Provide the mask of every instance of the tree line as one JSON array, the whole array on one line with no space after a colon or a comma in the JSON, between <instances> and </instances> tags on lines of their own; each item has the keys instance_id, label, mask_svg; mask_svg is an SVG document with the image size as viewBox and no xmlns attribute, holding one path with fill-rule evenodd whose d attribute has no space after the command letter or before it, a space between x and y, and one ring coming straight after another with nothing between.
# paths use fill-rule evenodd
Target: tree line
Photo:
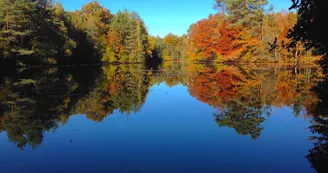
<instances>
[{"instance_id":1,"label":"tree line","mask_svg":"<svg viewBox=\"0 0 328 173\"><path fill-rule=\"evenodd\" d=\"M150 36L144 22L138 13L125 10L113 14L107 9L100 5L97 1L93 1L83 6L81 10L71 11L66 11L60 3L46 0L2 0L0 4L0 64L19 65L50 65L73 64L117 63L131 63L153 61L215 61L222 62L226 61L241 62L310 62L319 60L326 50L325 35L322 28L316 32L323 19L324 10L317 8L325 5L317 5L313 2L304 1L296 1L292 8L298 9L297 13L285 11L276 12L272 5L268 5L268 0L253 1L245 0L216 0L214 6L216 13L191 25L187 35L178 36L173 34L169 34L162 38L157 36ZM313 23L306 23L312 14L314 18ZM322 10L317 14L315 10Z\"/></svg>"},{"instance_id":2,"label":"tree line","mask_svg":"<svg viewBox=\"0 0 328 173\"><path fill-rule=\"evenodd\" d=\"M290 34L298 20L299 15L293 12L283 11L279 12L275 12L274 7L268 4L267 0L252 1L248 0L216 0L214 7L218 12L217 14L211 15L206 19L201 20L191 26L188 32L189 39L188 54L189 58L195 60L225 61L244 62L309 62L319 60L317 49L311 47L307 47L302 42L292 38Z\"/></svg>"},{"instance_id":3,"label":"tree line","mask_svg":"<svg viewBox=\"0 0 328 173\"><path fill-rule=\"evenodd\" d=\"M154 37L155 43L155 51L163 61L204 61L227 62L255 62L268 63L272 62L285 63L307 63L320 62L325 65L326 60L326 56L321 56L326 54L327 50L327 45L324 21L326 2L312 1L303 0L293 1L294 5L289 9L296 9L296 11L288 11L284 10L277 12L272 5L268 4L267 0L254 1L246 0L216 0L214 4L217 13L209 15L208 19L203 19L191 25L187 35L177 36L173 34L168 34L164 38Z\"/></svg>"},{"instance_id":4,"label":"tree line","mask_svg":"<svg viewBox=\"0 0 328 173\"><path fill-rule=\"evenodd\" d=\"M136 12L130 12L126 10L120 11L116 14L111 14L109 10L100 5L97 1L93 1L83 6L81 10L77 10L73 12L65 11L63 7L60 3L46 0L1 0L0 5L0 63L14 65L40 65L73 64L87 64L105 62L143 62L152 57L152 52L154 48L154 42L149 35L144 22Z\"/></svg>"}]
</instances>

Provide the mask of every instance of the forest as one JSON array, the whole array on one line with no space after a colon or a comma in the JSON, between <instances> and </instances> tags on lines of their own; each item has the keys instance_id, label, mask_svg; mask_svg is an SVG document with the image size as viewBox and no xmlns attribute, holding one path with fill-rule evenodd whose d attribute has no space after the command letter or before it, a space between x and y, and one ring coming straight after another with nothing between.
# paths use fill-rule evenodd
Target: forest
<instances>
[{"instance_id":1,"label":"forest","mask_svg":"<svg viewBox=\"0 0 328 173\"><path fill-rule=\"evenodd\" d=\"M142 62L151 57L154 44L147 32L145 24L139 15L135 12L130 12L126 10L120 11L116 14L111 14L109 10L100 5L97 1L93 1L83 6L82 9L72 12L65 11L63 7L59 2L53 3L51 1L43 0L32 1L30 0L2 0L0 4L1 11L0 16L0 45L1 63L15 65L49 65L72 64L98 64L102 62Z\"/></svg>"},{"instance_id":2,"label":"forest","mask_svg":"<svg viewBox=\"0 0 328 173\"><path fill-rule=\"evenodd\" d=\"M302 5L305 1L295 1L293 8L300 9L296 11L286 11L277 12L272 5L268 4L267 0L254 1L242 0L217 0L213 3L217 13L209 15L208 19L203 19L191 25L186 35L178 36L170 33L164 37L150 36L145 23L138 13L125 10L120 11L114 14L97 2L93 1L83 6L81 10L71 11L66 11L60 3L46 0L1 0L0 5L0 65L7 66L63 65L80 64L137 63L172 61L198 61L221 62L248 62L267 63L271 62L282 63L307 63L318 62L322 57L325 45L324 40L314 43L304 36L299 34L310 32L303 32L300 26L305 20L301 17L306 15ZM318 33L309 33L313 35Z\"/></svg>"}]
</instances>

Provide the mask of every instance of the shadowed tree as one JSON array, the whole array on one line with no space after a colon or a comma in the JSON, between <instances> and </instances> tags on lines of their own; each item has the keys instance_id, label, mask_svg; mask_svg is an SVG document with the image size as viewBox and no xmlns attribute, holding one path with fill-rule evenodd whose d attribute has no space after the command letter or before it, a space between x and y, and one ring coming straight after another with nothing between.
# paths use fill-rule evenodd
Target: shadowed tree
<instances>
[{"instance_id":1,"label":"shadowed tree","mask_svg":"<svg viewBox=\"0 0 328 173\"><path fill-rule=\"evenodd\" d=\"M324 173L328 171L328 165L327 167L328 159L328 111L327 107L328 101L328 91L327 93L328 81L326 77L326 79L313 88L317 94L318 96L318 102L309 113L313 116L312 124L310 128L310 130L313 134L314 135L309 138L314 142L314 146L313 148L309 150L309 154L306 157L309 161L314 169L319 173Z\"/></svg>"},{"instance_id":2,"label":"shadowed tree","mask_svg":"<svg viewBox=\"0 0 328 173\"><path fill-rule=\"evenodd\" d=\"M324 55L322 62L323 67L327 71L328 58L327 54L328 50L328 36L327 32L328 28L327 22L328 10L327 11L328 5L328 1L322 0L292 0L293 4L290 9L296 9L298 13L298 19L297 23L294 27L289 34L289 38L293 38L293 42L288 46L293 47L297 47L297 42L301 41L304 45L306 49L315 48L320 53L318 54Z\"/></svg>"}]
</instances>

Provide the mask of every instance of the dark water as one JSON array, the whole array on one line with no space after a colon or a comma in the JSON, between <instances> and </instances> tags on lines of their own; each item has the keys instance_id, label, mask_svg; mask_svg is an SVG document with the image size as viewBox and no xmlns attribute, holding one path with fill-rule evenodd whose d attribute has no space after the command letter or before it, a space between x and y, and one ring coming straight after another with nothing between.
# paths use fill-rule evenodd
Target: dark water
<instances>
[{"instance_id":1,"label":"dark water","mask_svg":"<svg viewBox=\"0 0 328 173\"><path fill-rule=\"evenodd\" d=\"M27 173L62 172L162 172L208 172L325 172L327 160L327 130L326 83L322 76L319 68L314 66L250 65L176 64L164 63L162 68L154 69L140 65L123 65L104 67L71 67L15 69L1 69L0 86L0 172L6 173L17 172Z\"/></svg>"}]
</instances>

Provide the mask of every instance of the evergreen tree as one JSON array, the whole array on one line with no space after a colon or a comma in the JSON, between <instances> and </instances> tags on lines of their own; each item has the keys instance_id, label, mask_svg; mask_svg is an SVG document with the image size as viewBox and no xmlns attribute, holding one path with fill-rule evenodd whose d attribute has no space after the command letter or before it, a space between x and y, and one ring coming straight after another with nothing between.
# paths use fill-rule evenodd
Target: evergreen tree
<instances>
[{"instance_id":1,"label":"evergreen tree","mask_svg":"<svg viewBox=\"0 0 328 173\"><path fill-rule=\"evenodd\" d=\"M4 57L12 57L18 55L30 55L34 53L31 45L29 41L32 36L33 29L29 27L31 22L31 18L26 16L32 16L32 11L33 5L31 2L24 0L2 0L0 3L0 10L1 8L0 17L0 48Z\"/></svg>"},{"instance_id":2,"label":"evergreen tree","mask_svg":"<svg viewBox=\"0 0 328 173\"><path fill-rule=\"evenodd\" d=\"M148 33L146 27L144 23L138 14L134 12L130 13L129 11L125 10L123 12L119 11L112 19L107 37L108 39L108 46L106 50L106 54L104 56L103 61L112 62L144 62L149 54L149 48L152 46L149 44L149 40Z\"/></svg>"},{"instance_id":3,"label":"evergreen tree","mask_svg":"<svg viewBox=\"0 0 328 173\"><path fill-rule=\"evenodd\" d=\"M0 2L1 13L0 11L0 48L4 57L11 59L13 63L26 65L29 64L54 64L58 63L56 57L64 55L70 55L72 50L75 48L75 42L67 36L68 30L68 22L65 17L65 13L61 5L52 3L45 0L32 1L28 0L4 0Z\"/></svg>"},{"instance_id":4,"label":"evergreen tree","mask_svg":"<svg viewBox=\"0 0 328 173\"><path fill-rule=\"evenodd\" d=\"M221 13L229 15L228 16L228 18L231 23L241 25L244 27L251 28L253 29L253 33L259 35L260 29L262 22L264 14L265 9L264 7L268 4L267 0L216 0L214 7L218 9Z\"/></svg>"}]
</instances>

